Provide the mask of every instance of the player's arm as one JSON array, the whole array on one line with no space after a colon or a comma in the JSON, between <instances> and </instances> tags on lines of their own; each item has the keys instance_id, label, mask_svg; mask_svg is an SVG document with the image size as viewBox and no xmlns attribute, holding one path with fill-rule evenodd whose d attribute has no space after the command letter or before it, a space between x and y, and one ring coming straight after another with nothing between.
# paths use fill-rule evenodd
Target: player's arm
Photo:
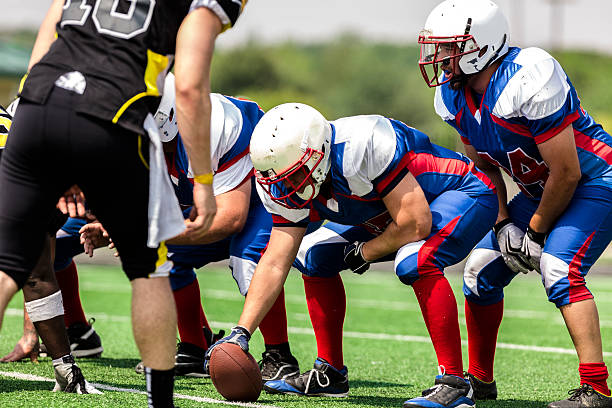
<instances>
[{"instance_id":1,"label":"player's arm","mask_svg":"<svg viewBox=\"0 0 612 408\"><path fill-rule=\"evenodd\" d=\"M28 66L28 71L46 54L56 37L56 25L61 19L64 4L64 0L53 0L53 1L39 29L32 51Z\"/></svg>"},{"instance_id":2,"label":"player's arm","mask_svg":"<svg viewBox=\"0 0 612 408\"><path fill-rule=\"evenodd\" d=\"M499 208L497 223L510 217L509 216L507 205L507 192L506 185L501 172L499 168L486 161L479 156L475 148L472 145L464 144L466 155L473 161L477 168L487 175L494 185L495 185L498 198Z\"/></svg>"},{"instance_id":3,"label":"player's arm","mask_svg":"<svg viewBox=\"0 0 612 408\"><path fill-rule=\"evenodd\" d=\"M387 195L383 197L383 201L393 220L382 234L365 243L361 249L363 257L366 261L373 261L394 252L407 243L422 240L430 234L432 222L431 212L423 191L414 177L409 172Z\"/></svg>"},{"instance_id":4,"label":"player's arm","mask_svg":"<svg viewBox=\"0 0 612 408\"><path fill-rule=\"evenodd\" d=\"M249 177L241 185L230 191L217 195L215 198L217 206L217 212L209 230L198 236L193 234L183 233L178 236L167 241L166 244L177 245L201 245L219 241L236 233L242 230L246 222L249 209L251 190L251 183Z\"/></svg>"},{"instance_id":5,"label":"player's arm","mask_svg":"<svg viewBox=\"0 0 612 408\"><path fill-rule=\"evenodd\" d=\"M181 25L177 37L175 63L177 120L182 138L195 175L194 194L194 206L197 211L197 217L194 222L188 225L189 232L199 235L210 227L216 211L216 203L213 195L210 144L210 119L211 113L210 90L210 68L214 47L215 39L222 29L221 21L211 10L205 7L201 7L189 13Z\"/></svg>"},{"instance_id":6,"label":"player's arm","mask_svg":"<svg viewBox=\"0 0 612 408\"><path fill-rule=\"evenodd\" d=\"M574 138L573 126L569 125L555 136L542 143L538 144L538 149L549 169L549 175L544 187L542 198L529 224L531 229L539 233L548 233L556 220L567 207L581 178L581 171Z\"/></svg>"},{"instance_id":7,"label":"player's arm","mask_svg":"<svg viewBox=\"0 0 612 408\"><path fill-rule=\"evenodd\" d=\"M300 227L273 227L267 248L257 266L252 279L240 319L238 324L253 333L274 303L281 291L293 261L296 256L306 228Z\"/></svg>"}]
</instances>

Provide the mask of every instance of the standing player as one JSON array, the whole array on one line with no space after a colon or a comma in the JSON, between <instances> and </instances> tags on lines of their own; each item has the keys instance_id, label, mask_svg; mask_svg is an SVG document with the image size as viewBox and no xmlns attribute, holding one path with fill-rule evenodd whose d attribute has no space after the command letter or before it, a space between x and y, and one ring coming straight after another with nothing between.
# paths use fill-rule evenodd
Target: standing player
<instances>
[{"instance_id":1,"label":"standing player","mask_svg":"<svg viewBox=\"0 0 612 408\"><path fill-rule=\"evenodd\" d=\"M597 310L592 294L586 287L585 276L612 238L612 138L582 109L574 87L557 61L545 51L537 48L508 48L508 23L498 6L488 0L446 0L432 11L419 38L421 46L420 67L426 82L431 86L437 86L434 105L438 114L459 132L469 157L495 182L499 198L500 210L495 228L479 243L467 262L464 278L469 349L469 378L473 381L476 398L496 398L497 392L493 376L493 364L497 334L503 311L503 289L520 272L536 271L540 273L549 299L559 308L565 321L579 358L580 387L572 391L569 399L550 403L549 408L612 407L612 400L606 381L608 373L602 354L602 344ZM500 172L500 168L511 176L522 191L507 204L506 188Z\"/></svg>"},{"instance_id":2,"label":"standing player","mask_svg":"<svg viewBox=\"0 0 612 408\"><path fill-rule=\"evenodd\" d=\"M348 268L357 273L364 273L371 262L395 259L395 271L402 282L413 287L436 352L441 372L434 385L421 396L404 402L407 407L473 407L472 390L469 382L463 379L460 335L455 297L443 273L444 268L463 259L494 223L497 206L495 192L489 181L465 156L431 144L426 135L397 121L375 115L351 117L329 122L316 110L306 105L292 103L278 106L265 114L254 131L251 143L251 155L261 189L260 195L274 222L268 247L256 269L239 323L222 342L234 342L247 349L250 336L280 292L294 258L304 275L306 297L317 340L319 354L313 369L293 379L266 382L267 391L306 395L346 396L348 392L348 373L342 358L342 328L346 307L344 291L339 272ZM333 222L304 237L307 224L325 219Z\"/></svg>"},{"instance_id":3,"label":"standing player","mask_svg":"<svg viewBox=\"0 0 612 408\"><path fill-rule=\"evenodd\" d=\"M216 36L236 21L246 1L184 0L175 2L146 0L130 1L88 0L84 2L66 2L57 27L57 39L41 60L33 66L25 82L0 169L0 298L0 317L4 314L8 301L26 281L47 242L45 228L61 193L77 183L87 197L89 206L112 235L133 288L132 316L135 339L146 367L147 388L150 406L172 406L173 375L176 315L167 276L169 265L166 261L163 240L178 234L185 226L195 235L203 234L209 227L216 210L212 189L209 130L209 69ZM173 196L164 193L167 186L157 132L150 115L176 48L176 70L184 73L176 85L178 91L177 106L184 128L182 132L195 174L194 203L198 217L184 223ZM41 292L37 303L55 316L61 313L61 298L58 293ZM130 211L128 215L122 199L129 199ZM56 1L51 8L62 7L62 1Z\"/></svg>"}]
</instances>

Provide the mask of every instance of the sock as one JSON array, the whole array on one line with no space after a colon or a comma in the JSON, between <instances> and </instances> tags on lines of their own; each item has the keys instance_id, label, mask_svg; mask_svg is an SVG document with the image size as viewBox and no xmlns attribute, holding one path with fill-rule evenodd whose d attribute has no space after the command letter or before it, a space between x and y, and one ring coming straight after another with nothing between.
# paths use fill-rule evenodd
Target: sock
<instances>
[{"instance_id":1,"label":"sock","mask_svg":"<svg viewBox=\"0 0 612 408\"><path fill-rule=\"evenodd\" d=\"M430 275L419 279L411 284L418 300L426 326L430 335L438 360L438 365L443 367L443 371L447 374L463 377L461 341L458 320L457 303L453 292L446 278L442 275Z\"/></svg>"},{"instance_id":2,"label":"sock","mask_svg":"<svg viewBox=\"0 0 612 408\"><path fill-rule=\"evenodd\" d=\"M66 328L75 323L79 323L88 324L82 306L79 293L79 283L76 265L73 260L70 265L66 268L55 272L57 282L62 293L62 297L64 308L64 323Z\"/></svg>"},{"instance_id":3,"label":"sock","mask_svg":"<svg viewBox=\"0 0 612 408\"><path fill-rule=\"evenodd\" d=\"M208 346L202 329L203 323L201 318L204 314L200 299L200 291L197 278L193 282L186 286L173 292L177 310L177 320L179 335L182 342L186 342L194 345L206 350Z\"/></svg>"},{"instance_id":4,"label":"sock","mask_svg":"<svg viewBox=\"0 0 612 408\"><path fill-rule=\"evenodd\" d=\"M604 362L600 363L580 363L579 368L580 380L581 384L586 384L590 385L598 392L607 396L612 395L607 385L608 371Z\"/></svg>"},{"instance_id":5,"label":"sock","mask_svg":"<svg viewBox=\"0 0 612 408\"><path fill-rule=\"evenodd\" d=\"M147 388L148 404L149 408L157 407L170 408L174 407L173 402L174 372L174 368L167 370L156 370L145 366L146 390Z\"/></svg>"},{"instance_id":6,"label":"sock","mask_svg":"<svg viewBox=\"0 0 612 408\"><path fill-rule=\"evenodd\" d=\"M279 295L274 304L262 321L259 326L261 332L266 346L271 345L279 345L284 343L288 343L287 324L287 320L285 306L284 290L282 290Z\"/></svg>"},{"instance_id":7,"label":"sock","mask_svg":"<svg viewBox=\"0 0 612 408\"><path fill-rule=\"evenodd\" d=\"M465 313L467 328L468 340L469 367L468 372L480 380L488 383L492 382L494 378L493 371L497 337L499 328L503 315L503 300L491 305L479 305L466 299L465 304Z\"/></svg>"},{"instance_id":8,"label":"sock","mask_svg":"<svg viewBox=\"0 0 612 408\"><path fill-rule=\"evenodd\" d=\"M317 343L318 357L322 358L335 368L340 370L344 367L342 347L342 334L346 308L346 296L342 280L339 274L331 278L311 277L302 274L304 284L307 304Z\"/></svg>"}]
</instances>

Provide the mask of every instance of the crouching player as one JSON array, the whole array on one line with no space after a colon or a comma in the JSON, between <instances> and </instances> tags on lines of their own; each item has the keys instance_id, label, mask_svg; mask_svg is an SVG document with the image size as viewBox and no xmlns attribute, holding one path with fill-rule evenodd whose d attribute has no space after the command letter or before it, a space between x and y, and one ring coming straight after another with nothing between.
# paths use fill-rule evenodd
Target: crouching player
<instances>
[{"instance_id":1,"label":"crouching player","mask_svg":"<svg viewBox=\"0 0 612 408\"><path fill-rule=\"evenodd\" d=\"M205 352L213 342L210 329L201 305L200 290L194 269L198 269L209 263L228 259L232 274L242 295L247 294L255 267L267 245L272 224L271 216L265 209L254 189L253 166L248 152L252 131L264 113L256 103L223 96L219 94L211 94L211 157L214 175L212 180L217 209L212 225L204 235L197 237L184 234L167 241L168 256L174 265L170 273L170 280L177 308L179 334L181 339L176 357L175 370L176 375L206 376L204 361ZM170 175L175 191L186 217L190 215L192 202L193 174L177 127L174 103L174 77L170 73L167 78L163 97L155 117L160 129ZM263 336L266 350L262 356L261 367L263 379L278 379L299 374L298 363L291 353L288 341L284 293L280 292L271 309L259 325Z\"/></svg>"},{"instance_id":2,"label":"crouching player","mask_svg":"<svg viewBox=\"0 0 612 408\"><path fill-rule=\"evenodd\" d=\"M339 272L348 268L362 274L372 262L395 260L395 271L402 283L413 286L436 352L441 374L435 380L435 385L418 397L405 402L405 407L473 407L471 386L463 377L461 344L456 301L451 288L443 273L444 268L462 260L472 248L493 226L498 208L495 190L488 178L478 171L470 160L459 154L431 144L426 135L398 121L375 115L351 117L329 122L316 110L306 105L293 103L278 106L267 113L256 127L251 142L251 154L262 199L274 222L268 247L256 269L239 324L221 342L233 342L248 350L249 337L281 291L294 257L303 274L308 307L316 337L319 354L313 369L293 379L266 382L266 391L304 395L346 396L349 389L347 369L342 360L342 329L346 306L344 289ZM308 224L323 219L333 221L305 237Z\"/></svg>"}]
</instances>

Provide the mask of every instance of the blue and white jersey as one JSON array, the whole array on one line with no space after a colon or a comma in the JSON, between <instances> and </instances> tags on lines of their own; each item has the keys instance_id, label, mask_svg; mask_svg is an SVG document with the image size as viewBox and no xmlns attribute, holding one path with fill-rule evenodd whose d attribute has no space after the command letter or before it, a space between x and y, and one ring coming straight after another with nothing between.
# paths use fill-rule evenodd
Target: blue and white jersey
<instances>
[{"instance_id":1,"label":"blue and white jersey","mask_svg":"<svg viewBox=\"0 0 612 408\"><path fill-rule=\"evenodd\" d=\"M264 113L255 102L238 99L217 94L211 94L211 165L213 172L213 190L215 196L233 190L254 174L249 152L250 141L253 130ZM167 161L170 176L181 207L193 205L193 171L179 133L176 138L176 150Z\"/></svg>"},{"instance_id":2,"label":"blue and white jersey","mask_svg":"<svg viewBox=\"0 0 612 408\"><path fill-rule=\"evenodd\" d=\"M540 198L550 170L540 155L537 145L550 139L572 124L582 173L581 184L607 186L612 188L612 137L581 108L580 101L572 84L560 65L550 54L538 48L511 48L493 75L483 95L475 95L467 88L457 91L452 90L447 82L436 89L434 105L437 113L459 133L463 142L472 146L484 160L502 169L512 177L522 191L534 198Z\"/></svg>"},{"instance_id":3,"label":"blue and white jersey","mask_svg":"<svg viewBox=\"0 0 612 408\"><path fill-rule=\"evenodd\" d=\"M308 222L325 219L345 225L362 225L375 233L381 233L391 219L382 200L404 177L409 172L414 176L423 190L428 201L432 201L442 193L451 190L462 191L471 196L495 193L494 187L488 178L474 167L473 163L465 156L433 144L425 134L398 121L375 115L342 118L331 122L332 132L330 155L329 186L324 183L317 197L307 206L301 209L287 208L273 202L267 193L258 185L258 193L267 209L272 215L275 226L306 226Z\"/></svg>"}]
</instances>

